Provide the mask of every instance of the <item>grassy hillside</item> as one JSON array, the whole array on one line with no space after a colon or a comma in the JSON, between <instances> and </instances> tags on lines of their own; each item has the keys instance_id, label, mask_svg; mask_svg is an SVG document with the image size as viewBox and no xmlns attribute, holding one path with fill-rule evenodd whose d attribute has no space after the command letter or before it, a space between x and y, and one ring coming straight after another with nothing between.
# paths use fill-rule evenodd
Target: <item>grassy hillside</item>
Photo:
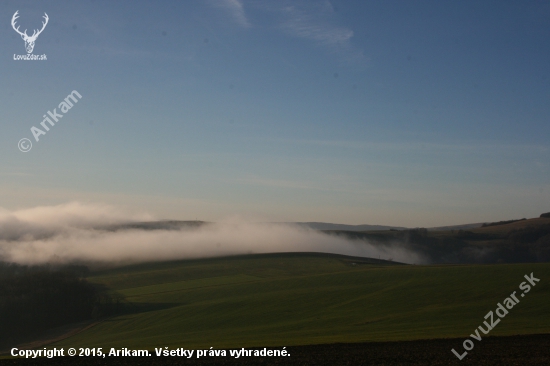
<instances>
[{"instance_id":1,"label":"grassy hillside","mask_svg":"<svg viewBox=\"0 0 550 366\"><path fill-rule=\"evenodd\" d=\"M196 348L205 347L282 346L342 342L401 340L447 337L466 337L482 322L484 315L519 287L525 274L533 272L541 280L490 334L501 335L540 333L550 333L548 306L550 302L550 264L520 264L453 266L412 266L362 263L358 260L339 256L307 254L275 254L139 265L95 273L89 280L108 286L127 298L131 312L107 320L94 327L54 345L69 347L110 347L151 348L163 346Z\"/></svg>"}]
</instances>

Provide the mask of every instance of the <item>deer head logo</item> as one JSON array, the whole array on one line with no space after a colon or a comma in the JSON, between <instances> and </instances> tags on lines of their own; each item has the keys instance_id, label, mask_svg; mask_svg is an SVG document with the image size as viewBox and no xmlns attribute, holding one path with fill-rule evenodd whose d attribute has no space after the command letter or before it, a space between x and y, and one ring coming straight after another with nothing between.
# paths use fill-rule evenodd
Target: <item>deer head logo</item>
<instances>
[{"instance_id":1,"label":"deer head logo","mask_svg":"<svg viewBox=\"0 0 550 366\"><path fill-rule=\"evenodd\" d=\"M46 20L42 24L42 29L38 31L39 30L34 30L32 36L28 36L26 32L27 30L23 32L19 31L19 25L16 29L16 19L19 18L18 11L16 11L12 18L11 24L14 30L19 34L20 34L25 43L25 47L28 54L32 53L34 48L35 42L37 38L45 28L48 22L49 18L46 12L43 18Z\"/></svg>"}]
</instances>

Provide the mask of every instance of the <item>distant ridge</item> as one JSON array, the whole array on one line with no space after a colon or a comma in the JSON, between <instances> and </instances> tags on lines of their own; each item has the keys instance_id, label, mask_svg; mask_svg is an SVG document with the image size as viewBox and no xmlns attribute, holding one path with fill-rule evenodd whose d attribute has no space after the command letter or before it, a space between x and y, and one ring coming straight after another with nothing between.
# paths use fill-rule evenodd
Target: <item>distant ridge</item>
<instances>
[{"instance_id":1,"label":"distant ridge","mask_svg":"<svg viewBox=\"0 0 550 366\"><path fill-rule=\"evenodd\" d=\"M162 220L160 221L134 222L116 224L99 227L97 228L109 231L113 231L134 229L141 230L180 230L186 228L197 228L209 223L202 221L189 221L167 220Z\"/></svg>"},{"instance_id":2,"label":"distant ridge","mask_svg":"<svg viewBox=\"0 0 550 366\"><path fill-rule=\"evenodd\" d=\"M286 224L292 224L311 228L317 230L330 230L353 231L371 231L396 230L404 230L408 228L403 227L390 226L378 225L352 225L340 224L317 222L290 222Z\"/></svg>"},{"instance_id":3,"label":"distant ridge","mask_svg":"<svg viewBox=\"0 0 550 366\"><path fill-rule=\"evenodd\" d=\"M363 231L373 231L396 230L408 230L412 228L396 226L374 225L369 225L365 224L361 225L352 225L340 224L317 222L293 222L295 223L288 223L307 227L318 230L354 231L360 232ZM438 231L461 230L475 229L481 227L485 223L473 223L469 224L465 224L427 228L430 231Z\"/></svg>"},{"instance_id":4,"label":"distant ridge","mask_svg":"<svg viewBox=\"0 0 550 366\"><path fill-rule=\"evenodd\" d=\"M163 220L158 221L140 222L133 222L116 224L98 227L98 229L113 231L133 229L144 230L179 230L187 228L197 228L207 224L211 224L211 222L197 221ZM377 231L400 230L406 230L411 229L406 227L381 225L370 225L366 224L358 225L353 225L319 222L283 222L286 224L295 225L323 231L345 231L358 232ZM463 230L474 229L482 226L485 223L474 223L470 224L427 228L430 231Z\"/></svg>"},{"instance_id":5,"label":"distant ridge","mask_svg":"<svg viewBox=\"0 0 550 366\"><path fill-rule=\"evenodd\" d=\"M429 231L438 231L459 230L465 230L479 228L486 224L484 223L474 223L470 224L465 224L459 225L445 226L428 228Z\"/></svg>"},{"instance_id":6,"label":"distant ridge","mask_svg":"<svg viewBox=\"0 0 550 366\"><path fill-rule=\"evenodd\" d=\"M177 230L193 228L197 228L207 224L212 224L212 222L199 221L161 220L160 221L134 222L116 224L97 227L97 229L112 231L133 229L144 230ZM361 224L363 225L353 225L319 222L282 222L284 224L295 225L322 231L341 231L360 232L377 231L400 230L409 230L414 228L403 227L399 226L375 225ZM520 220L515 220L503 221L496 223L485 223L487 222L433 227L427 228L428 231L470 230L488 226L509 224L518 221L525 221L525 218ZM550 213L546 213L539 216L542 218L550 218ZM281 224L281 222L270 222L273 224Z\"/></svg>"}]
</instances>

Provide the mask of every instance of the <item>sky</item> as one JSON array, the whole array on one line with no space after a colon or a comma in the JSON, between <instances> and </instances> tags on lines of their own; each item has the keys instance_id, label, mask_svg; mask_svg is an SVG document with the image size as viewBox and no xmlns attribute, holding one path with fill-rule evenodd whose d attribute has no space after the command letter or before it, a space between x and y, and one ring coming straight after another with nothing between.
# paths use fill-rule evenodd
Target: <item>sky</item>
<instances>
[{"instance_id":1,"label":"sky","mask_svg":"<svg viewBox=\"0 0 550 366\"><path fill-rule=\"evenodd\" d=\"M546 1L376 1L322 0L72 1L1 1L0 6L0 207L8 211L76 202L108 204L165 219L217 221L236 216L255 221L309 221L425 227L536 217L550 210L550 49L550 3ZM19 31L40 29L46 12L49 22L36 40L33 55L47 55L43 61L13 60L18 55L26 55L25 44L10 23L17 10ZM75 89L82 97L47 131L39 124ZM32 142L31 150L23 153L18 142L25 137ZM36 141L30 128L43 129Z\"/></svg>"}]
</instances>

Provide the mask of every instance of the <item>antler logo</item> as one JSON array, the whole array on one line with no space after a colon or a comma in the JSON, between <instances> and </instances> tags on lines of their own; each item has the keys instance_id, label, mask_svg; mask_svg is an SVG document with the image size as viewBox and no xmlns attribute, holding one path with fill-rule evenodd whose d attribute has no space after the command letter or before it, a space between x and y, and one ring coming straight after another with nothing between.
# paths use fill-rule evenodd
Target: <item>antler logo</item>
<instances>
[{"instance_id":1,"label":"antler logo","mask_svg":"<svg viewBox=\"0 0 550 366\"><path fill-rule=\"evenodd\" d=\"M32 36L28 36L26 32L27 30L23 32L19 31L19 25L16 29L16 19L19 18L18 11L16 11L12 18L11 24L14 30L19 34L20 34L25 43L25 47L28 54L31 54L33 51L37 37L39 36L46 26L50 17L46 14L42 17L46 20L42 24L42 29L38 31L39 30L34 30Z\"/></svg>"}]
</instances>

